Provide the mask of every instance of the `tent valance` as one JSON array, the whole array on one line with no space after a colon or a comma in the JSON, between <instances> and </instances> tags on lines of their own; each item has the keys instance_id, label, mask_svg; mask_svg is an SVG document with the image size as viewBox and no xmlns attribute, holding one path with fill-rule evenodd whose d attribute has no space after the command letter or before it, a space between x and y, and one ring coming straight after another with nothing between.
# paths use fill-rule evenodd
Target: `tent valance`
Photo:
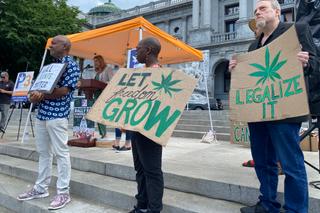
<instances>
[{"instance_id":1,"label":"tent valance","mask_svg":"<svg viewBox=\"0 0 320 213\"><path fill-rule=\"evenodd\" d=\"M75 34L67 35L72 44L70 54L82 58L91 59L96 55L102 55L107 63L117 64L123 66L126 62L127 49L135 48L139 40L139 31L142 29L143 38L150 37L156 37L160 42L162 47L159 58L161 64L171 64L195 61L200 61L203 59L202 52L186 44L158 28L146 20L142 16L131 20L100 28ZM52 38L47 40L46 48L49 48Z\"/></svg>"}]
</instances>

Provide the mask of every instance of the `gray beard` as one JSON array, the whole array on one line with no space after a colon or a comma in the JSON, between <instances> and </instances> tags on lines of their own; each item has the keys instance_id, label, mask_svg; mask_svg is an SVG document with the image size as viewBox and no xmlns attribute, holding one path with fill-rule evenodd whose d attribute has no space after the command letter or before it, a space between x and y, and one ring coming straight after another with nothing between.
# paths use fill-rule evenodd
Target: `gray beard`
<instances>
[{"instance_id":1,"label":"gray beard","mask_svg":"<svg viewBox=\"0 0 320 213\"><path fill-rule=\"evenodd\" d=\"M266 25L266 21L264 20L260 20L262 21L258 21L256 24L256 27L259 29L263 29Z\"/></svg>"}]
</instances>

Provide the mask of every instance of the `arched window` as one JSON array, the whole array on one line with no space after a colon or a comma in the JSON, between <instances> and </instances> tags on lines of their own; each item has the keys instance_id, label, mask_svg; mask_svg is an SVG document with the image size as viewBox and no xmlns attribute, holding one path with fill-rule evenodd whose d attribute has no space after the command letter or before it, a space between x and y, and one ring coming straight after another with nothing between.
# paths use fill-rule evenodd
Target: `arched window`
<instances>
[{"instance_id":1,"label":"arched window","mask_svg":"<svg viewBox=\"0 0 320 213\"><path fill-rule=\"evenodd\" d=\"M224 77L224 92L228 93L230 90L231 77L231 73L229 72L228 67L225 68Z\"/></svg>"}]
</instances>

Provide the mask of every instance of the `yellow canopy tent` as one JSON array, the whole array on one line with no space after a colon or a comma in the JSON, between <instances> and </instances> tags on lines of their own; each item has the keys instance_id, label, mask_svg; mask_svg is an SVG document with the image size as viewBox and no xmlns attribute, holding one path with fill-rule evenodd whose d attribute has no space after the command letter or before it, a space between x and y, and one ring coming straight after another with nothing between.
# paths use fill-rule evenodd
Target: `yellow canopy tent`
<instances>
[{"instance_id":1,"label":"yellow canopy tent","mask_svg":"<svg viewBox=\"0 0 320 213\"><path fill-rule=\"evenodd\" d=\"M194 61L200 61L203 59L202 52L193 48L158 28L146 20L142 17L138 17L127 21L93 30L83 32L70 35L67 35L72 44L70 55L72 55L88 59L92 59L95 54L102 55L107 63L116 64L123 66L126 61L127 53L128 49L135 48L141 37L155 37L160 41L162 48L159 57L160 64L170 64ZM48 49L51 43L51 38L47 40L46 49Z\"/></svg>"}]
</instances>

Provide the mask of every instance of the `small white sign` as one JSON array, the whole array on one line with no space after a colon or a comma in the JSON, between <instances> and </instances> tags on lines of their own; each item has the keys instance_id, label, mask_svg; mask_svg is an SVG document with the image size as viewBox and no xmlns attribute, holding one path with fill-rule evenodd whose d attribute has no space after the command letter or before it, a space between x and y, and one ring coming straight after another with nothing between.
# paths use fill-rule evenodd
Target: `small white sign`
<instances>
[{"instance_id":1,"label":"small white sign","mask_svg":"<svg viewBox=\"0 0 320 213\"><path fill-rule=\"evenodd\" d=\"M61 76L65 69L67 64L56 63L52 63L43 67L38 76L35 82L32 86L30 90L31 91L39 91L44 93L48 93L48 94L52 93L52 92Z\"/></svg>"}]
</instances>

